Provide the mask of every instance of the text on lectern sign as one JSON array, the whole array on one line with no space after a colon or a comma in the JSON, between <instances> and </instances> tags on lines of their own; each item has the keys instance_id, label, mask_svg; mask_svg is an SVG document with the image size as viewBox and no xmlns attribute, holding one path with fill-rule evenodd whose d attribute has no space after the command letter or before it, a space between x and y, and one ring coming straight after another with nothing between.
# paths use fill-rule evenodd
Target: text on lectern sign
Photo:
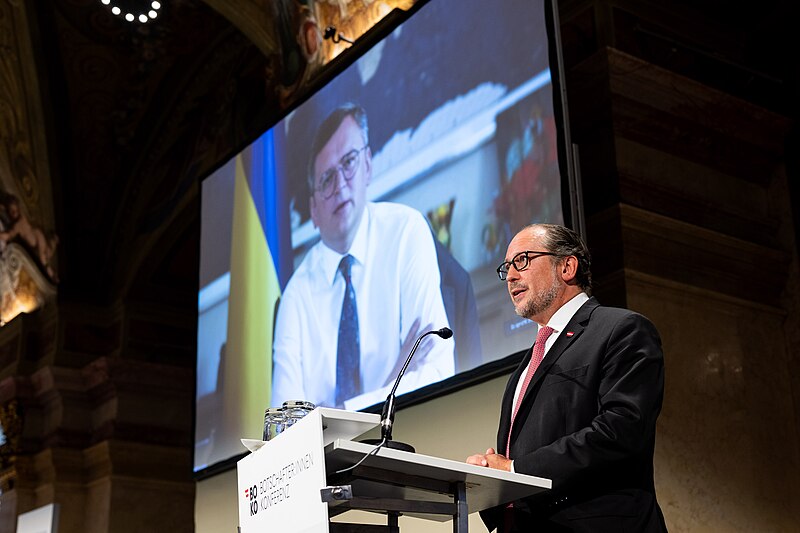
<instances>
[{"instance_id":1,"label":"text on lectern sign","mask_svg":"<svg viewBox=\"0 0 800 533\"><path fill-rule=\"evenodd\" d=\"M328 533L328 520L327 505L321 501L320 491L325 485L325 472L321 416L319 410L315 410L276 438L268 442L261 448L237 463L239 514L239 521L242 533L260 533L274 531L284 533Z\"/></svg>"}]
</instances>

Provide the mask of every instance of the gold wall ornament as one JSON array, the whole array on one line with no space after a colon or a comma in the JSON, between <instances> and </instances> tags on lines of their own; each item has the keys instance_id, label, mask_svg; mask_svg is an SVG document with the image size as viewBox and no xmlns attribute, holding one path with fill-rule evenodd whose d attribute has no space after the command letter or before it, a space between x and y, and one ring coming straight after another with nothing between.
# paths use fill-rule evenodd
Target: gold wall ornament
<instances>
[{"instance_id":1,"label":"gold wall ornament","mask_svg":"<svg viewBox=\"0 0 800 533\"><path fill-rule=\"evenodd\" d=\"M317 14L321 28L335 27L338 32L354 42L394 9L407 10L415 4L415 0L317 0ZM326 40L323 46L323 62L326 64L345 50L351 45L346 42L334 42L330 40Z\"/></svg>"},{"instance_id":2,"label":"gold wall ornament","mask_svg":"<svg viewBox=\"0 0 800 533\"><path fill-rule=\"evenodd\" d=\"M44 114L40 100L41 94L31 38L25 30L28 26L27 3L8 0L0 0L0 192L12 193L19 198L21 210L34 226L50 231L54 226L50 180L44 122Z\"/></svg>"},{"instance_id":3,"label":"gold wall ornament","mask_svg":"<svg viewBox=\"0 0 800 533\"><path fill-rule=\"evenodd\" d=\"M17 241L25 246L44 270L51 281L58 282L57 271L54 264L55 258L55 251L59 241L58 237L52 232L47 233L39 226L32 223L24 211L24 207L17 197L0 189L0 252L7 243Z\"/></svg>"},{"instance_id":4,"label":"gold wall ornament","mask_svg":"<svg viewBox=\"0 0 800 533\"><path fill-rule=\"evenodd\" d=\"M271 23L271 33L274 37L274 49L265 55L271 60L266 72L266 79L275 81L275 92L283 109L289 107L298 95L323 71L325 66L395 8L406 10L414 5L415 0L275 0L263 9ZM335 28L334 39L322 39L327 28Z\"/></svg>"},{"instance_id":5,"label":"gold wall ornament","mask_svg":"<svg viewBox=\"0 0 800 533\"><path fill-rule=\"evenodd\" d=\"M55 286L44 276L34 261L23 247L16 243L9 243L4 245L0 241L0 326L4 325L21 313L29 313L41 307L54 299L56 292Z\"/></svg>"}]
</instances>

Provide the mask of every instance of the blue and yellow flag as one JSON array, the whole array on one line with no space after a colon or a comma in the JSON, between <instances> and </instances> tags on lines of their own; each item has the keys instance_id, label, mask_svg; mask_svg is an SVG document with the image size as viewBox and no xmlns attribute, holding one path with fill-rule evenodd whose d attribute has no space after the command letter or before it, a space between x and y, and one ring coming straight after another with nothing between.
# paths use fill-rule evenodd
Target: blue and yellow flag
<instances>
[{"instance_id":1,"label":"blue and yellow flag","mask_svg":"<svg viewBox=\"0 0 800 533\"><path fill-rule=\"evenodd\" d=\"M286 260L290 252L287 209L283 185L276 179L272 133L268 132L236 158L228 324L223 375L223 433L228 438L262 438L264 409L270 406L273 328L277 302L281 294L280 272L281 256Z\"/></svg>"}]
</instances>

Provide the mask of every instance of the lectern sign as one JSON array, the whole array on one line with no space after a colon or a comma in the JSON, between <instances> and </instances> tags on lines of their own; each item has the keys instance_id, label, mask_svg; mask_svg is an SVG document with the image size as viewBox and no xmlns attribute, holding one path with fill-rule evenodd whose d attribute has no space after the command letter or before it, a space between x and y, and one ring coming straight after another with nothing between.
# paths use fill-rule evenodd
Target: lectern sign
<instances>
[{"instance_id":1,"label":"lectern sign","mask_svg":"<svg viewBox=\"0 0 800 533\"><path fill-rule=\"evenodd\" d=\"M328 520L327 505L320 500L320 489L325 486L325 472L321 414L318 408L261 448L237 463L239 512L239 522L242 533L280 532L285 533L328 533Z\"/></svg>"}]
</instances>

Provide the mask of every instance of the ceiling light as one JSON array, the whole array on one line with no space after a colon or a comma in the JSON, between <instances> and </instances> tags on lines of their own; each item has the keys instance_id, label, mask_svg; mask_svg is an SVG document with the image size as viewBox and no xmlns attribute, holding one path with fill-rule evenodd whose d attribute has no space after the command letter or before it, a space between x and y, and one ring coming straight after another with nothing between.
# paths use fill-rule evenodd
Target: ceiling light
<instances>
[{"instance_id":1,"label":"ceiling light","mask_svg":"<svg viewBox=\"0 0 800 533\"><path fill-rule=\"evenodd\" d=\"M145 3L138 0L99 0L104 5L110 7L112 14L119 16L125 12L124 19L127 21L133 23L137 21L140 23L146 23L153 19L157 18L159 10L162 6L160 1L153 1L148 5L141 6L140 4Z\"/></svg>"}]
</instances>

